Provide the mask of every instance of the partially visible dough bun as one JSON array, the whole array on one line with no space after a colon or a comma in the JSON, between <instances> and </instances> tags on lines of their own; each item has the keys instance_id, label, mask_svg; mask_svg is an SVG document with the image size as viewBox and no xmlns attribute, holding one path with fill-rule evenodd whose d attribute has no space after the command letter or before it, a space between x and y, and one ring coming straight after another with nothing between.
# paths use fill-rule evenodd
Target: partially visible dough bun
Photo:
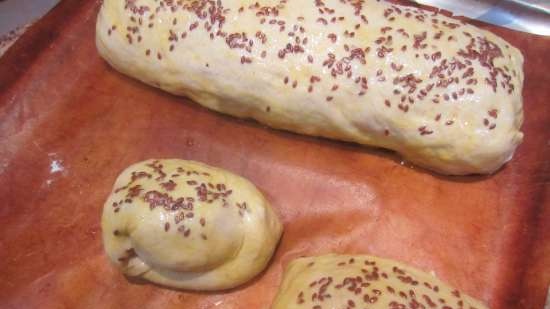
<instances>
[{"instance_id":1,"label":"partially visible dough bun","mask_svg":"<svg viewBox=\"0 0 550 309\"><path fill-rule=\"evenodd\" d=\"M230 0L208 1L104 0L98 17L96 42L99 53L115 68L123 73L174 94L187 96L207 108L242 118L253 118L271 127L391 149L403 155L407 160L445 174L493 173L510 159L524 137L520 129L522 121L523 58L521 52L499 37L489 32L437 13L383 1L301 0Z\"/></svg>"},{"instance_id":2,"label":"partially visible dough bun","mask_svg":"<svg viewBox=\"0 0 550 309\"><path fill-rule=\"evenodd\" d=\"M291 262L286 271L281 287L271 309L313 309L352 308L387 309L426 308L486 309L487 307L477 300L454 289L431 275L401 263L387 259L363 255L336 255L332 254L318 257L299 258Z\"/></svg>"},{"instance_id":3,"label":"partially visible dough bun","mask_svg":"<svg viewBox=\"0 0 550 309\"><path fill-rule=\"evenodd\" d=\"M217 290L235 287L251 279L265 268L274 251L282 232L282 225L264 197L249 181L232 173L197 162L174 159L149 160L132 165L122 172L116 181L112 192L104 206L102 221L102 230L105 249L110 259L124 274L141 278L170 287L194 290Z\"/></svg>"}]
</instances>

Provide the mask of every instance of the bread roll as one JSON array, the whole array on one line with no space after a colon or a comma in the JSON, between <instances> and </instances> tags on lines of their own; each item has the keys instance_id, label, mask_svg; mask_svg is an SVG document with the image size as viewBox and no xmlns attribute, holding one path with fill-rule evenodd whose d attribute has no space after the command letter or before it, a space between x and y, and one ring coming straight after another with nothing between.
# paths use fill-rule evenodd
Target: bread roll
<instances>
[{"instance_id":1,"label":"bread roll","mask_svg":"<svg viewBox=\"0 0 550 309\"><path fill-rule=\"evenodd\" d=\"M103 240L106 252L112 262L125 274L132 277L138 277L169 287L193 290L218 290L231 288L247 282L265 268L273 253L282 231L282 226L269 204L262 195L249 181L223 170L192 161L173 160L149 160L132 165L122 172L116 181L114 188L104 207L102 221Z\"/></svg>"},{"instance_id":2,"label":"bread roll","mask_svg":"<svg viewBox=\"0 0 550 309\"><path fill-rule=\"evenodd\" d=\"M510 159L521 140L523 64L522 54L501 38L489 32L433 12L383 2L327 0L318 1L232 0L205 1L104 0L97 21L97 46L100 53L116 70L174 94L187 96L207 108L242 118L251 118L275 128L391 149L402 154L407 160L445 174L492 173Z\"/></svg>"},{"instance_id":3,"label":"bread roll","mask_svg":"<svg viewBox=\"0 0 550 309\"><path fill-rule=\"evenodd\" d=\"M395 261L371 256L351 255L336 255L332 254L316 257L300 258L291 262L286 271L278 294L271 309L321 309L344 308L394 309L417 308L444 308L487 309L481 302L450 287L433 276L411 267Z\"/></svg>"}]
</instances>

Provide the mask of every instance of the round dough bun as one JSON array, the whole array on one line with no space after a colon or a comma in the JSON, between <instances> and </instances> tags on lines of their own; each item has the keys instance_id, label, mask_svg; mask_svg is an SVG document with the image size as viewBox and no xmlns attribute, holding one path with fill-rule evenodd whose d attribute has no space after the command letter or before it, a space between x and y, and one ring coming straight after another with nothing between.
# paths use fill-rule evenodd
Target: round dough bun
<instances>
[{"instance_id":1,"label":"round dough bun","mask_svg":"<svg viewBox=\"0 0 550 309\"><path fill-rule=\"evenodd\" d=\"M132 165L122 172L116 181L113 190L104 206L102 221L103 240L106 252L112 262L127 276L138 277L168 287L193 290L219 290L232 288L248 281L264 269L272 256L282 232L282 225L266 200L254 185L245 179L227 171L196 162L177 159L151 160Z\"/></svg>"},{"instance_id":2,"label":"round dough bun","mask_svg":"<svg viewBox=\"0 0 550 309\"><path fill-rule=\"evenodd\" d=\"M339 255L331 254L325 256L301 258L292 261L286 270L281 287L273 305L271 309L306 309L359 308L380 309L433 308L482 309L488 308L480 302L454 289L427 273L395 261L366 255Z\"/></svg>"}]
</instances>

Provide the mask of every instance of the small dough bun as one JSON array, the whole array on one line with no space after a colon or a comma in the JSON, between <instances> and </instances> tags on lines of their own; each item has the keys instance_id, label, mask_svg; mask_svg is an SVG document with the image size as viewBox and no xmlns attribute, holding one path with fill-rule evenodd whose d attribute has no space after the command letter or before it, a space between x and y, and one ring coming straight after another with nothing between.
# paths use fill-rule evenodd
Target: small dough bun
<instances>
[{"instance_id":1,"label":"small dough bun","mask_svg":"<svg viewBox=\"0 0 550 309\"><path fill-rule=\"evenodd\" d=\"M339 255L332 254L324 256L301 258L292 261L286 270L281 287L271 309L311 309L356 308L383 309L430 308L481 309L488 308L480 302L456 290L429 274L401 263L387 259L363 255Z\"/></svg>"},{"instance_id":2,"label":"small dough bun","mask_svg":"<svg viewBox=\"0 0 550 309\"><path fill-rule=\"evenodd\" d=\"M103 240L106 252L112 262L127 276L138 277L164 286L193 290L218 290L231 288L245 283L263 270L271 258L282 232L282 225L266 200L254 185L245 179L226 171L197 162L177 159L152 160L136 163L123 171L116 181L113 190L104 206L102 221Z\"/></svg>"}]
</instances>

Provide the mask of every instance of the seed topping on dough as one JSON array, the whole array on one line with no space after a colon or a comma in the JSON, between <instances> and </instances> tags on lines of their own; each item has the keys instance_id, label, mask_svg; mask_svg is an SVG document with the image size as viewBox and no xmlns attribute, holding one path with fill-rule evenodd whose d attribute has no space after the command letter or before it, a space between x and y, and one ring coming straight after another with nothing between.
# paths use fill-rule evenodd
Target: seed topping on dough
<instances>
[{"instance_id":1,"label":"seed topping on dough","mask_svg":"<svg viewBox=\"0 0 550 309\"><path fill-rule=\"evenodd\" d=\"M395 106L401 118L421 104L437 104L430 107L431 116L426 118L427 130L419 130L419 135L426 138L453 124L453 120L429 123L437 115L451 119L454 115L446 115L442 105L461 104L462 100L476 95L476 85L482 84L495 93L502 92L510 94L516 90L516 71L497 63L506 57L499 46L486 36L470 31L464 22L450 18L439 11L388 4L380 15L387 23L383 27L371 25L366 16L370 6L375 5L374 1L358 0L341 0L339 6L331 5L332 1L315 0L313 17L296 16L287 12L289 0L280 0L268 6L259 1L234 9L225 7L223 0L157 0L153 1L135 0L125 0L124 7L128 17L118 25L112 25L105 30L109 38L114 39L118 35L133 48L141 48L150 61L162 62L171 57L178 57L178 49L186 49L194 44L190 39L196 40L205 37L205 45L212 41L222 42L226 52L234 52L243 70L256 70L250 64L267 61L274 62L296 61L307 70L308 66L320 71L318 67L322 66L321 84L309 83L297 74L280 77L290 90L313 94L321 92L320 104L344 104L342 92L350 93L349 87L354 87L352 92L358 97L358 104L368 104L359 98L367 94L373 84L388 85L394 87L393 96L373 104L384 104L388 107ZM226 25L240 16L253 21L247 31L230 32ZM148 44L153 36L151 30L161 26L166 31L164 44L152 50ZM431 67L431 71L420 74L405 63L399 63L400 56L406 59L412 55L420 65ZM315 47L311 44L323 44L331 47L321 54L309 53ZM490 131L497 127L496 121L487 123L480 112L480 123ZM373 67L381 67L385 74L371 73ZM443 46L456 52L450 55L443 53ZM342 87L344 79L354 82L352 86ZM405 21L413 24L407 29L402 26ZM475 72L480 66L484 72Z\"/></svg>"},{"instance_id":2,"label":"seed topping on dough","mask_svg":"<svg viewBox=\"0 0 550 309\"><path fill-rule=\"evenodd\" d=\"M115 193L125 194L121 200L112 203L113 211L117 214L125 204L131 205L136 199L145 203L151 211L160 208L172 214L175 229L185 237L190 237L192 228L190 224L184 224L189 220L198 222L197 227L204 228L207 224L207 219L203 217L197 218L196 213L197 207L234 207L241 218L250 210L246 202L233 202L231 197L233 190L224 183L213 183L208 181L212 174L200 170L186 169L182 167L177 167L176 171L170 171L170 180L161 161L156 160L146 165L147 170L131 172L130 181L122 187L115 189ZM193 187L194 194L187 196L174 196L173 193L177 187ZM140 181L153 178L157 185L157 189L146 190ZM163 228L165 232L170 231L172 226L169 222L165 222ZM206 234L200 232L200 237L204 240L208 239ZM120 233L116 231L115 235Z\"/></svg>"},{"instance_id":3,"label":"seed topping on dough","mask_svg":"<svg viewBox=\"0 0 550 309\"><path fill-rule=\"evenodd\" d=\"M343 258L342 260L333 262L328 267L336 270L340 269L351 270L356 272L348 274L343 278L320 274L297 291L295 303L300 307L316 309L333 308L334 303L330 299L342 299L341 308L351 309L356 308L370 308L374 305L378 308L398 309L419 308L470 309L478 309L468 304L458 290L449 290L450 297L444 296L440 291L439 286L420 280L413 274L397 266L387 265L380 265L375 261L370 261L369 259ZM307 270L314 266L314 262L310 262L307 266ZM315 269L310 271L316 273Z\"/></svg>"}]
</instances>

